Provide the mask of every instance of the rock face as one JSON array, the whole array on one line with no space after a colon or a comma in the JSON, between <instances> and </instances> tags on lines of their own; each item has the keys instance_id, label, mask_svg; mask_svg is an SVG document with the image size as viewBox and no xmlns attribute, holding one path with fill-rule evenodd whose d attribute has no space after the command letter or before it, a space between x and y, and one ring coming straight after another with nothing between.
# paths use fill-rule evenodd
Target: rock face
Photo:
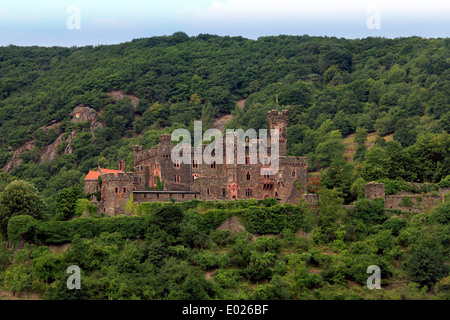
<instances>
[{"instance_id":1,"label":"rock face","mask_svg":"<svg viewBox=\"0 0 450 320\"><path fill-rule=\"evenodd\" d=\"M131 103L135 110L139 102L139 98L131 94L127 94L120 90L113 90L107 93L108 97L109 97L117 101L117 100L121 100L127 98L129 98Z\"/></svg>"},{"instance_id":2,"label":"rock face","mask_svg":"<svg viewBox=\"0 0 450 320\"><path fill-rule=\"evenodd\" d=\"M64 139L65 134L63 133L58 136L54 142L40 150L39 155L39 164L54 160L57 154L58 145L65 141L67 145L63 153L66 154L72 154L74 150L71 144L75 133L75 130L70 133L68 137ZM98 115L95 110L84 104L80 104L71 111L72 122L84 122L88 121L91 132L93 136L96 128L105 128L104 124L98 120ZM9 171L21 164L21 155L31 150L35 145L34 140L30 140L13 152L11 160L3 167L3 171ZM54 121L42 127L45 130L54 129L58 129L61 123Z\"/></svg>"},{"instance_id":3,"label":"rock face","mask_svg":"<svg viewBox=\"0 0 450 320\"><path fill-rule=\"evenodd\" d=\"M93 135L94 135L94 131L98 128L105 128L104 124L99 121L97 112L93 109L89 107L84 104L80 104L73 109L71 113L72 119L71 121L75 123L78 122L84 122L89 121L90 130Z\"/></svg>"},{"instance_id":4,"label":"rock face","mask_svg":"<svg viewBox=\"0 0 450 320\"><path fill-rule=\"evenodd\" d=\"M219 230L229 230L231 235L241 232L243 232L245 231L245 227L240 224L238 217L234 216L232 216L229 218L216 229Z\"/></svg>"},{"instance_id":5,"label":"rock face","mask_svg":"<svg viewBox=\"0 0 450 320\"><path fill-rule=\"evenodd\" d=\"M21 154L29 151L35 146L34 141L34 140L27 142L23 145L14 151L11 159L3 168L3 170L8 172L21 163Z\"/></svg>"}]
</instances>

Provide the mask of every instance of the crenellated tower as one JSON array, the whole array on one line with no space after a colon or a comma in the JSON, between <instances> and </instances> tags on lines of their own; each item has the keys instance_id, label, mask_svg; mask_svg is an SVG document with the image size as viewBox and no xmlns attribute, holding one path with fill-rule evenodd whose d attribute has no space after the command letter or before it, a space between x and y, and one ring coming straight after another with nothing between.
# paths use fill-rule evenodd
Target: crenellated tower
<instances>
[{"instance_id":1,"label":"crenellated tower","mask_svg":"<svg viewBox=\"0 0 450 320\"><path fill-rule=\"evenodd\" d=\"M279 140L279 156L286 156L287 129L288 119L287 110L277 111L279 110L272 110L268 112L268 118L270 133L274 130L277 130L279 135L278 142Z\"/></svg>"}]
</instances>

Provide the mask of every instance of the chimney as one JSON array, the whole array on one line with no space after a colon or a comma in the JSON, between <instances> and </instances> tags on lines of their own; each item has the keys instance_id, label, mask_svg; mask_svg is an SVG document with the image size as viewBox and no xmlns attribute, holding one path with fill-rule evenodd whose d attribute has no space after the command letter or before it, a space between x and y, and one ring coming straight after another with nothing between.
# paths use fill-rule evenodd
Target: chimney
<instances>
[{"instance_id":1,"label":"chimney","mask_svg":"<svg viewBox=\"0 0 450 320\"><path fill-rule=\"evenodd\" d=\"M123 172L125 172L125 162L122 158L119 162L119 167L117 168Z\"/></svg>"}]
</instances>

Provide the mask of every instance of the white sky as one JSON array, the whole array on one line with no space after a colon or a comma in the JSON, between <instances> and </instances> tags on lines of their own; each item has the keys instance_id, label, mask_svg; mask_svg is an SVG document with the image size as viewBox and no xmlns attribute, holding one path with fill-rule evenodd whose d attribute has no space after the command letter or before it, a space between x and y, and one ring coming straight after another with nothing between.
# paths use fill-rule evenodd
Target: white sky
<instances>
[{"instance_id":1,"label":"white sky","mask_svg":"<svg viewBox=\"0 0 450 320\"><path fill-rule=\"evenodd\" d=\"M369 36L398 37L415 35L425 37L448 37L450 32L450 0L269 0L160 0L156 1L132 0L123 1L107 0L0 0L0 47L11 44L22 45L64 46L108 44L128 41L137 38L172 34L177 31L183 31L190 35L204 33L238 36L255 39L260 36L286 34L299 36L303 34L352 38L361 38ZM66 23L71 14L66 12L69 6L77 6L80 10L80 29L69 30ZM379 23L376 28L368 28L368 20L373 24L375 17Z\"/></svg>"}]
</instances>

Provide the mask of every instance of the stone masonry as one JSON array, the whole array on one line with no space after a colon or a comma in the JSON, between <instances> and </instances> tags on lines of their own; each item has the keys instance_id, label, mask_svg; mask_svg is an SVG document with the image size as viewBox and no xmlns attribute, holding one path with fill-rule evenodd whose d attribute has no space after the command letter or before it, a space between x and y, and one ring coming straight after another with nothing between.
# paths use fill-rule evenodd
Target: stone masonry
<instances>
[{"instance_id":1,"label":"stone masonry","mask_svg":"<svg viewBox=\"0 0 450 320\"><path fill-rule=\"evenodd\" d=\"M96 171L90 171L85 179L85 192L93 194L101 189L101 200L97 204L100 210L109 215L124 214L124 204L133 196L133 201L138 203L157 201L184 201L193 199L206 200L261 199L269 197L278 199L280 203L288 203L297 204L302 196L306 192L307 180L307 157L286 156L287 126L287 110L272 110L268 112L269 128L279 130L279 171L273 175L269 165L260 161L257 154L258 163L251 163L250 159L253 141L245 141L245 149L246 161L242 164L237 164L236 157L233 165L226 158L228 145L224 144L222 164L217 163L197 163L194 159L194 148L191 148L191 163L173 163L171 153L174 146L171 142L171 135L161 134L158 146L145 150L137 145L132 147L134 172L125 172L125 165L123 159L119 164L119 170L105 169L100 168ZM237 153L236 138L233 144L235 158ZM271 145L267 145L267 156L271 156ZM157 190L158 182L163 182L163 190ZM96 203L96 196L91 198ZM202 144L203 149L207 146Z\"/></svg>"}]
</instances>

